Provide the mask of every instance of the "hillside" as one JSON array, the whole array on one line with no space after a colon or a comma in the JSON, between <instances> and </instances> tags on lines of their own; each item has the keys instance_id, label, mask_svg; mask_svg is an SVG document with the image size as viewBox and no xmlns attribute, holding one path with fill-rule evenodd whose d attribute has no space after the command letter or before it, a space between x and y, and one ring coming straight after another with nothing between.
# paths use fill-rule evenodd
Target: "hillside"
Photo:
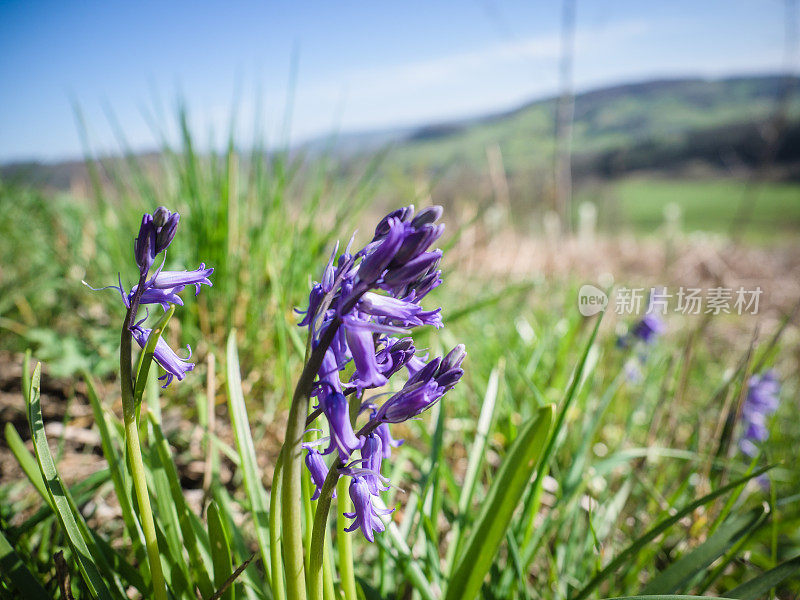
<instances>
[{"instance_id":1,"label":"hillside","mask_svg":"<svg viewBox=\"0 0 800 600\"><path fill-rule=\"evenodd\" d=\"M774 115L782 94L789 98L785 112L787 118L774 153L775 162L784 166L780 174L796 179L800 162L800 96L790 93L798 87L800 79L773 75L710 80L698 79L657 80L609 87L580 93L575 99L573 138L573 175L579 179L590 175L603 178L640 170L671 173L695 165L714 170L746 169L759 163L764 154L765 125ZM511 179L538 177L552 166L555 97L530 102L512 110L465 120L431 124L411 129L393 129L326 136L296 148L312 160L323 153L332 153L341 161L343 176L381 149L392 148L383 162L386 172L429 175L486 173L486 147L497 145L502 154L506 172ZM0 177L6 180L63 190L87 178L83 162L73 160L50 164L28 162L0 166ZM157 151L140 155L140 162L154 167L159 161ZM103 159L113 171L115 158Z\"/></svg>"},{"instance_id":2,"label":"hillside","mask_svg":"<svg viewBox=\"0 0 800 600\"><path fill-rule=\"evenodd\" d=\"M713 167L727 167L732 163L749 165L756 161L763 143L761 127L774 114L779 98L787 87L796 88L800 79L775 76L760 76L718 80L684 79L652 81L593 90L576 96L572 147L575 174L605 176L636 169L670 169L692 161L702 161ZM487 145L498 144L502 152L506 169L510 174L549 165L552 159L556 99L550 98L529 103L512 111L472 120L428 126L417 130L397 144L391 161L399 169L436 171L451 166L485 170ZM792 162L800 159L800 97L791 95L787 110L789 124L775 158L780 162Z\"/></svg>"}]
</instances>

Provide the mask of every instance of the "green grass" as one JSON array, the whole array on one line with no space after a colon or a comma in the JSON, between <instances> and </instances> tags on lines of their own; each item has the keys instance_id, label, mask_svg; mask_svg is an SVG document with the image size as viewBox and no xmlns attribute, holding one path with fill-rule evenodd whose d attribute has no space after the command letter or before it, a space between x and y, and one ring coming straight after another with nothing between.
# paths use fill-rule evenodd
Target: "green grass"
<instances>
[{"instance_id":1,"label":"green grass","mask_svg":"<svg viewBox=\"0 0 800 600\"><path fill-rule=\"evenodd\" d=\"M682 230L686 232L703 231L730 234L737 214L744 203L748 217L741 230L748 238L761 241L773 239L775 235L784 237L795 236L800 229L800 184L767 182L754 184L751 189L745 181L714 179L698 180L633 177L614 182L604 183L578 190L576 201L592 200L599 205L599 226L612 234L620 225L640 234L656 234L665 224L665 208L672 204L680 208Z\"/></svg>"}]
</instances>

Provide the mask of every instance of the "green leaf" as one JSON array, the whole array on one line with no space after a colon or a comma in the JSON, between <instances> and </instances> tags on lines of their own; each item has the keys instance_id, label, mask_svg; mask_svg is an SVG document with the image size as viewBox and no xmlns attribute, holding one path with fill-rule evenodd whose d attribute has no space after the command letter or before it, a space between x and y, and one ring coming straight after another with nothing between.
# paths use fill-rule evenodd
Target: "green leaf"
<instances>
[{"instance_id":1,"label":"green leaf","mask_svg":"<svg viewBox=\"0 0 800 600\"><path fill-rule=\"evenodd\" d=\"M93 380L88 372L84 372L84 379L87 386L88 394L94 417L100 436L103 453L108 463L111 477L127 531L133 542L133 546L139 563L143 566L147 565L144 536L139 522L135 515L131 499L127 492L130 484L125 481L127 477L122 458L122 450L124 443L119 437L113 438L112 431L108 426L106 413L101 404ZM117 446L114 445L114 438L117 442Z\"/></svg>"},{"instance_id":2,"label":"green leaf","mask_svg":"<svg viewBox=\"0 0 800 600\"><path fill-rule=\"evenodd\" d=\"M705 542L670 565L650 581L640 592L644 595L673 593L689 586L696 575L705 569L739 540L763 522L766 515L765 507L761 506L754 509L745 514L728 520L712 535Z\"/></svg>"},{"instance_id":3,"label":"green leaf","mask_svg":"<svg viewBox=\"0 0 800 600\"><path fill-rule=\"evenodd\" d=\"M5 438L8 445L26 476L37 491L47 504L51 506L50 502L50 498L36 460L27 449L24 442L19 435L12 423L8 422L5 428Z\"/></svg>"},{"instance_id":4,"label":"green leaf","mask_svg":"<svg viewBox=\"0 0 800 600\"><path fill-rule=\"evenodd\" d=\"M178 523L184 546L188 552L191 572L194 580L203 597L208 597L213 593L212 586L207 567L203 559L195 532L192 526L192 520L197 518L192 512L185 500L176 468L172 458L168 443L164 437L160 426L153 415L148 413L149 422L153 436L154 446L168 484L170 496L177 515ZM199 542L208 544L208 540L201 540Z\"/></svg>"},{"instance_id":5,"label":"green leaf","mask_svg":"<svg viewBox=\"0 0 800 600\"><path fill-rule=\"evenodd\" d=\"M231 575L233 571L232 566L231 549L228 535L216 503L212 501L207 508L208 532L210 543L215 587L218 591ZM234 585L230 585L220 598L224 600L235 600L235 590Z\"/></svg>"},{"instance_id":6,"label":"green leaf","mask_svg":"<svg viewBox=\"0 0 800 600\"><path fill-rule=\"evenodd\" d=\"M681 519L695 510L732 490L772 468L772 466L768 466L730 483L685 506L674 514L659 523L637 539L616 557L603 569L594 576L576 595L572 596L572 600L581 600L585 598L603 581L612 574L631 557L637 554L643 547Z\"/></svg>"},{"instance_id":7,"label":"green leaf","mask_svg":"<svg viewBox=\"0 0 800 600\"><path fill-rule=\"evenodd\" d=\"M726 597L701 596L689 595L678 595L671 594L667 595L648 595L628 596L611 598L606 600L701 600L731 600L730 598Z\"/></svg>"},{"instance_id":8,"label":"green leaf","mask_svg":"<svg viewBox=\"0 0 800 600\"><path fill-rule=\"evenodd\" d=\"M448 573L452 572L453 564L460 548L462 536L463 519L466 515L471 504L478 475L484 462L487 438L493 421L500 380L504 371L504 364L503 359L492 371L490 375L475 432L475 438L471 447L466 471L458 504L458 511L459 519L454 522L451 538L446 561Z\"/></svg>"},{"instance_id":9,"label":"green leaf","mask_svg":"<svg viewBox=\"0 0 800 600\"><path fill-rule=\"evenodd\" d=\"M103 600L111 600L113 596L106 585L95 563L77 521L83 517L74 513L65 488L58 473L46 439L40 401L41 363L37 363L31 380L30 393L27 399L28 418L31 429L36 457L52 505L67 539L86 585L94 596Z\"/></svg>"},{"instance_id":10,"label":"green leaf","mask_svg":"<svg viewBox=\"0 0 800 600\"><path fill-rule=\"evenodd\" d=\"M235 330L231 330L228 337L226 354L227 370L228 404L237 449L240 459L245 489L250 502L254 520L256 536L263 565L266 571L267 582L271 581L268 565L270 565L269 540L269 524L266 493L259 472L242 389L238 353L236 343ZM276 573L275 577L280 579L280 574Z\"/></svg>"},{"instance_id":11,"label":"green leaf","mask_svg":"<svg viewBox=\"0 0 800 600\"><path fill-rule=\"evenodd\" d=\"M755 600L766 595L770 589L778 585L791 576L800 571L800 555L789 560L745 583L727 592L727 597L742 600Z\"/></svg>"},{"instance_id":12,"label":"green leaf","mask_svg":"<svg viewBox=\"0 0 800 600\"><path fill-rule=\"evenodd\" d=\"M513 513L521 498L532 473L539 463L553 421L554 405L549 405L539 409L536 415L523 426L505 458L490 488L465 550L450 578L445 600L471 600L478 595L481 585L495 558L497 550L511 521Z\"/></svg>"},{"instance_id":13,"label":"green leaf","mask_svg":"<svg viewBox=\"0 0 800 600\"><path fill-rule=\"evenodd\" d=\"M46 591L32 573L27 568L20 557L16 553L4 535L0 531L0 573L10 582L11 586L19 592L24 599L31 600L49 600L49 596Z\"/></svg>"}]
</instances>

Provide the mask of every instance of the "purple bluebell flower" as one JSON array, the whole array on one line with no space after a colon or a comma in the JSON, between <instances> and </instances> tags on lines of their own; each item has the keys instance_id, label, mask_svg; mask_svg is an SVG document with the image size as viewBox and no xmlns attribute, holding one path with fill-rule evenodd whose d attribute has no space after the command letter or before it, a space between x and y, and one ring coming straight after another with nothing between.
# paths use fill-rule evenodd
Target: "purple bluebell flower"
<instances>
[{"instance_id":1,"label":"purple bluebell flower","mask_svg":"<svg viewBox=\"0 0 800 600\"><path fill-rule=\"evenodd\" d=\"M324 331L329 333L312 394L318 398L317 410L325 415L330 433L328 446L321 454L337 453L337 472L351 477L350 494L355 504L353 529L359 527L371 542L374 531L384 530L372 503L388 482L380 473L383 459L391 457L391 449L403 443L392 437L389 425L415 417L431 406L457 384L463 374L464 347L460 344L444 357L427 362L427 354L419 355L410 335L412 329L428 325L438 328L443 326L441 308L424 308L420 302L442 282L439 267L442 251L429 249L442 235L445 226L436 224L443 211L439 206L424 209L415 215L413 205L392 212L380 221L370 242L360 250L351 253L352 240L345 251L336 259L337 246L324 268L320 281L313 284L300 326L308 326L312 350L320 351ZM406 384L378 408L370 400L362 401L364 392L384 386L391 377L401 372L404 366L409 374ZM369 411L370 417L356 434L347 401L349 395L361 403L361 412ZM306 457L307 467L316 471L312 478L318 486L322 471L317 457L309 453ZM342 380L343 372L352 373L347 381ZM346 369L351 360L354 368Z\"/></svg>"},{"instance_id":2,"label":"purple bluebell flower","mask_svg":"<svg viewBox=\"0 0 800 600\"><path fill-rule=\"evenodd\" d=\"M359 389L380 387L386 384L387 378L380 371L377 363L373 335L369 330L353 327L346 327L346 340L355 364L355 379L351 382Z\"/></svg>"},{"instance_id":3,"label":"purple bluebell flower","mask_svg":"<svg viewBox=\"0 0 800 600\"><path fill-rule=\"evenodd\" d=\"M310 500L318 499L329 470L320 453L314 450L312 446L308 444L303 444L303 448L307 451L305 458L305 464L308 469L315 487L315 491Z\"/></svg>"},{"instance_id":4,"label":"purple bluebell flower","mask_svg":"<svg viewBox=\"0 0 800 600\"><path fill-rule=\"evenodd\" d=\"M767 418L777 410L779 403L780 385L775 371L769 370L760 375L753 375L748 382L748 392L742 407L742 432L739 442L739 447L742 452L751 458L757 456L759 451L759 444L765 441L769 435L767 424Z\"/></svg>"},{"instance_id":5,"label":"purple bluebell flower","mask_svg":"<svg viewBox=\"0 0 800 600\"><path fill-rule=\"evenodd\" d=\"M155 247L155 253L156 255L167 249L175 236L180 216L177 212L172 213L164 207L159 207L153 214L153 224L156 228Z\"/></svg>"},{"instance_id":6,"label":"purple bluebell flower","mask_svg":"<svg viewBox=\"0 0 800 600\"><path fill-rule=\"evenodd\" d=\"M210 276L213 272L213 268L206 268L203 263L196 271L164 271L160 266L149 279L147 279L156 257L167 249L174 239L180 219L180 214L159 206L152 214L144 214L141 221L139 233L134 242L134 257L139 269L139 282L128 291L123 288L121 280L117 286L107 286L118 290L123 302L129 313L130 332L138 344L144 349L151 330L141 326L142 321L135 322L140 305L159 304L166 312L171 304L180 306L184 304L179 295L187 286L195 286L196 295L203 285L211 286ZM160 378L166 381L164 388L175 378L182 380L187 372L194 368L194 364L178 356L167 344L163 338L159 338L154 354L154 359L167 373Z\"/></svg>"},{"instance_id":7,"label":"purple bluebell flower","mask_svg":"<svg viewBox=\"0 0 800 600\"><path fill-rule=\"evenodd\" d=\"M363 476L367 484L370 493L377 496L382 491L390 489L380 483L379 478L383 456L382 441L380 437L374 434L371 434L365 438L361 450L362 466L365 471Z\"/></svg>"},{"instance_id":8,"label":"purple bluebell flower","mask_svg":"<svg viewBox=\"0 0 800 600\"><path fill-rule=\"evenodd\" d=\"M185 359L179 357L166 342L163 337L159 337L154 352L154 359L167 373L158 379L167 381L162 387L167 387L175 377L180 381L184 378L186 374L194 369L195 365L187 360L191 357L191 348L187 345L189 356ZM144 349L151 333L151 329L144 328L137 324L130 329L133 337L139 346Z\"/></svg>"},{"instance_id":9,"label":"purple bluebell flower","mask_svg":"<svg viewBox=\"0 0 800 600\"><path fill-rule=\"evenodd\" d=\"M321 405L330 427L330 442L328 448L321 454L326 455L337 449L340 462L346 462L354 450L361 448L363 442L355 436L350 419L348 401L342 393L334 392L320 396Z\"/></svg>"},{"instance_id":10,"label":"purple bluebell flower","mask_svg":"<svg viewBox=\"0 0 800 600\"><path fill-rule=\"evenodd\" d=\"M146 275L155 260L156 252L156 229L153 223L153 219L152 215L145 213L142 218L139 233L134 243L134 255L141 274Z\"/></svg>"},{"instance_id":11,"label":"purple bluebell flower","mask_svg":"<svg viewBox=\"0 0 800 600\"><path fill-rule=\"evenodd\" d=\"M658 336L664 332L666 328L662 319L656 313L648 313L631 329L631 335L635 338L640 340L646 344L652 344Z\"/></svg>"},{"instance_id":12,"label":"purple bluebell flower","mask_svg":"<svg viewBox=\"0 0 800 600\"><path fill-rule=\"evenodd\" d=\"M346 517L355 519L352 525L344 530L348 532L360 528L367 541L374 542L374 531L383 532L386 528L380 516L391 514L393 510L375 508L372 502L372 497L367 482L363 476L353 475L349 490L349 494L354 506L354 512L344 513Z\"/></svg>"},{"instance_id":13,"label":"purple bluebell flower","mask_svg":"<svg viewBox=\"0 0 800 600\"><path fill-rule=\"evenodd\" d=\"M206 268L204 263L201 263L199 268L193 271L159 271L150 281L148 287L160 289L172 289L178 287L185 287L190 285L194 285L196 289L196 295L198 294L202 285L212 286L209 276L213 273L214 268Z\"/></svg>"},{"instance_id":14,"label":"purple bluebell flower","mask_svg":"<svg viewBox=\"0 0 800 600\"><path fill-rule=\"evenodd\" d=\"M408 361L413 359L416 351L412 338L408 337L399 339L390 337L385 339L382 346L376 353L376 361L380 371L387 379L400 370Z\"/></svg>"}]
</instances>

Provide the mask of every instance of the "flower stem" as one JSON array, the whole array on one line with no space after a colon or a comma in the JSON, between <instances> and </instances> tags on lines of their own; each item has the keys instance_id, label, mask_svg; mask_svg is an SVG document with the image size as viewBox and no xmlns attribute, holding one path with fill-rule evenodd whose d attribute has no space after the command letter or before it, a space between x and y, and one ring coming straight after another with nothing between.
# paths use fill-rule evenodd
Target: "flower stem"
<instances>
[{"instance_id":1,"label":"flower stem","mask_svg":"<svg viewBox=\"0 0 800 600\"><path fill-rule=\"evenodd\" d=\"M132 335L130 330L136 315L144 287L145 276L141 274L136 293L130 302L121 333L120 362L120 377L126 444L130 459L131 471L145 543L153 588L153 597L157 600L167 600L166 585L160 560L154 520L150 504L136 418L133 382L131 370L131 351Z\"/></svg>"},{"instance_id":2,"label":"flower stem","mask_svg":"<svg viewBox=\"0 0 800 600\"><path fill-rule=\"evenodd\" d=\"M150 504L141 452L137 425L135 417L128 419L126 415L125 422L125 430L135 491L138 504L151 574L154 598L158 600L167 600L166 587L159 555L155 526Z\"/></svg>"},{"instance_id":3,"label":"flower stem","mask_svg":"<svg viewBox=\"0 0 800 600\"><path fill-rule=\"evenodd\" d=\"M272 577L272 593L274 600L285 600L285 595L284 582L282 572L282 559L280 549L280 524L281 506L279 501L282 476L283 452L280 452L274 468L273 479L270 495L269 527L270 531L270 557Z\"/></svg>"},{"instance_id":4,"label":"flower stem","mask_svg":"<svg viewBox=\"0 0 800 600\"><path fill-rule=\"evenodd\" d=\"M303 508L301 486L302 460L301 444L308 412L309 398L324 356L341 322L335 318L322 333L319 343L313 349L297 383L294 393L288 419L283 449L283 473L281 495L281 510L282 536L287 598L291 600L306 600L306 593L302 528L302 516Z\"/></svg>"},{"instance_id":5,"label":"flower stem","mask_svg":"<svg viewBox=\"0 0 800 600\"><path fill-rule=\"evenodd\" d=\"M344 513L349 512L352 505L348 495L348 486L345 479L341 478L337 485L337 502L338 508L337 531L337 540L341 586L345 600L358 600L355 585L352 550L352 536L344 530L348 524Z\"/></svg>"},{"instance_id":6,"label":"flower stem","mask_svg":"<svg viewBox=\"0 0 800 600\"><path fill-rule=\"evenodd\" d=\"M338 464L334 464L329 470L319 496L315 513L311 537L308 574L309 590L308 600L323 600L323 561L325 536L333 491L339 478Z\"/></svg>"}]
</instances>

